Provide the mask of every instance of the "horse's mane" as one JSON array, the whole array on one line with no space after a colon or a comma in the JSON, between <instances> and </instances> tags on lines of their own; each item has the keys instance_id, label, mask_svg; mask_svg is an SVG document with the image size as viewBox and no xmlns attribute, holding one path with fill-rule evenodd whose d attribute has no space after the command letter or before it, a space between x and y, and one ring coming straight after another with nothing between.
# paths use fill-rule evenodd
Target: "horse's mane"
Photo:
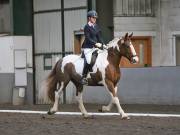
<instances>
[{"instance_id":1,"label":"horse's mane","mask_svg":"<svg viewBox=\"0 0 180 135\"><path fill-rule=\"evenodd\" d=\"M107 44L107 46L108 48L113 47L113 48L117 47L117 42L121 39L117 38L115 38Z\"/></svg>"}]
</instances>

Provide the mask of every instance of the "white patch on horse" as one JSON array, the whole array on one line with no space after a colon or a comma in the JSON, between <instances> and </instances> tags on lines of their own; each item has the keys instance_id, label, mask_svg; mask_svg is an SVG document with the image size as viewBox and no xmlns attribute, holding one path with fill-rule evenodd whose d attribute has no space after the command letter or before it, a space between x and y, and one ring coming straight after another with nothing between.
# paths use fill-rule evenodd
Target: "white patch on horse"
<instances>
[{"instance_id":1,"label":"white patch on horse","mask_svg":"<svg viewBox=\"0 0 180 135\"><path fill-rule=\"evenodd\" d=\"M117 106L118 112L122 115L122 119L123 117L127 117L127 114L125 114L123 109L121 108L120 103L118 97L113 97L113 103Z\"/></svg>"},{"instance_id":2,"label":"white patch on horse","mask_svg":"<svg viewBox=\"0 0 180 135\"><path fill-rule=\"evenodd\" d=\"M130 42L130 47L131 51L134 56L136 55L136 52L133 46L132 42Z\"/></svg>"},{"instance_id":3,"label":"white patch on horse","mask_svg":"<svg viewBox=\"0 0 180 135\"><path fill-rule=\"evenodd\" d=\"M64 88L64 84L65 83L61 82L61 86L58 91L55 91L55 101L53 106L50 111L53 112L59 111L58 110L58 106L60 95L62 94L63 86ZM58 88L59 83L57 86Z\"/></svg>"},{"instance_id":4,"label":"white patch on horse","mask_svg":"<svg viewBox=\"0 0 180 135\"><path fill-rule=\"evenodd\" d=\"M99 53L97 58L96 61L95 65L93 67L93 73L96 73L98 68L101 73L102 75L102 81L99 82L99 84L104 84L105 82L105 70L109 63L107 59L108 55L108 54L107 50L105 50Z\"/></svg>"},{"instance_id":5,"label":"white patch on horse","mask_svg":"<svg viewBox=\"0 0 180 135\"><path fill-rule=\"evenodd\" d=\"M89 115L88 114L84 106L82 97L82 95L83 97L82 92L78 92L78 96L76 98L78 102L79 106L79 108L82 113L85 117Z\"/></svg>"},{"instance_id":6,"label":"white patch on horse","mask_svg":"<svg viewBox=\"0 0 180 135\"><path fill-rule=\"evenodd\" d=\"M67 63L73 63L75 67L76 72L82 75L82 72L84 64L84 59L80 57L82 56L75 55L69 55L65 57L64 56L62 63L62 67L61 68L62 72L64 72L64 68Z\"/></svg>"},{"instance_id":7,"label":"white patch on horse","mask_svg":"<svg viewBox=\"0 0 180 135\"><path fill-rule=\"evenodd\" d=\"M131 41L130 44L130 48L133 55L134 56L136 56L132 58L137 62L139 61L139 58L135 55L137 55L133 45Z\"/></svg>"}]
</instances>

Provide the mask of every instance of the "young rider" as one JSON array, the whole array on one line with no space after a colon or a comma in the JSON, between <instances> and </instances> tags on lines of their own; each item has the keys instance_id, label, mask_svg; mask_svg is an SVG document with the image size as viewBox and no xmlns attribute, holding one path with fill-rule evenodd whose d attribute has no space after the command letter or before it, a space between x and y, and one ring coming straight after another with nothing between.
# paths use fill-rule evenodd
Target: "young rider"
<instances>
[{"instance_id":1,"label":"young rider","mask_svg":"<svg viewBox=\"0 0 180 135\"><path fill-rule=\"evenodd\" d=\"M91 66L91 59L93 51L93 48L96 47L103 49L104 42L103 42L101 34L101 31L99 27L96 23L96 19L98 18L97 12L93 10L92 10L87 13L87 16L88 22L85 26L84 29L85 39L82 46L82 50L84 51L85 58L85 62L83 71L82 75L81 84L87 84L87 80L86 78L89 71L92 67Z\"/></svg>"}]
</instances>

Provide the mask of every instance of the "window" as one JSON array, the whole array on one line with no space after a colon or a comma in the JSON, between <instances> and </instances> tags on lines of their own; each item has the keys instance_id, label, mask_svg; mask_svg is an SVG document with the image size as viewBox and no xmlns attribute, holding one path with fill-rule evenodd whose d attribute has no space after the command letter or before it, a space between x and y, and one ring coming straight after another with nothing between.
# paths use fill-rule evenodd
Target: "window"
<instances>
[{"instance_id":1,"label":"window","mask_svg":"<svg viewBox=\"0 0 180 135\"><path fill-rule=\"evenodd\" d=\"M45 55L44 56L44 70L51 70L52 68L52 55L47 54Z\"/></svg>"},{"instance_id":2,"label":"window","mask_svg":"<svg viewBox=\"0 0 180 135\"><path fill-rule=\"evenodd\" d=\"M127 17L125 16L130 17L128 16L137 17L135 16L140 17L140 16L144 17L148 16L153 17L155 15L154 10L154 1L156 0L114 0L114 16L118 16Z\"/></svg>"}]
</instances>

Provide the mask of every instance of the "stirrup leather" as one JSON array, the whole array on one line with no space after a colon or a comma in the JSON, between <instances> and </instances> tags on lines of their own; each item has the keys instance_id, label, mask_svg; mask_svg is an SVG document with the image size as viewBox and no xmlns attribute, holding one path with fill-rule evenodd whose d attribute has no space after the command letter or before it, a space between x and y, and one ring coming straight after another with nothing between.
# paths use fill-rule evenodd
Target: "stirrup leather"
<instances>
[{"instance_id":1,"label":"stirrup leather","mask_svg":"<svg viewBox=\"0 0 180 135\"><path fill-rule=\"evenodd\" d=\"M87 78L83 77L81 80L81 84L83 85L87 85L88 83L88 82Z\"/></svg>"}]
</instances>

